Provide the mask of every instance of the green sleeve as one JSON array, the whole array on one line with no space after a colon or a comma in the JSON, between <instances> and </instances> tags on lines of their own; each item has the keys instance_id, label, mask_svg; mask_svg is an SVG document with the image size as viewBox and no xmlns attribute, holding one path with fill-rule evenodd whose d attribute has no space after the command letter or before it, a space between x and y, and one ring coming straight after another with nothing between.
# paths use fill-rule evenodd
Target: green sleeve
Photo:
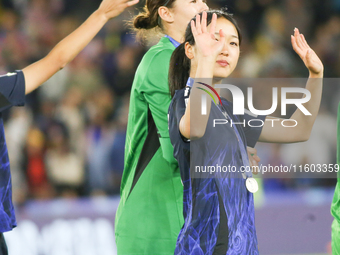
<instances>
[{"instance_id":1,"label":"green sleeve","mask_svg":"<svg viewBox=\"0 0 340 255\"><path fill-rule=\"evenodd\" d=\"M338 110L337 127L337 164L340 165L340 104L339 102ZM339 171L337 176L338 178L338 183L340 180L340 172Z\"/></svg>"},{"instance_id":2,"label":"green sleeve","mask_svg":"<svg viewBox=\"0 0 340 255\"><path fill-rule=\"evenodd\" d=\"M340 176L338 171L338 182L336 186L332 204L331 207L331 212L334 218L339 222L340 222ZM337 130L337 164L340 165L340 105L339 103L338 111Z\"/></svg>"},{"instance_id":3,"label":"green sleeve","mask_svg":"<svg viewBox=\"0 0 340 255\"><path fill-rule=\"evenodd\" d=\"M146 69L146 74L143 82L139 89L140 89L140 93L145 99L147 103L158 130L159 138L164 158L171 164L176 164L177 166L177 162L173 156L173 147L170 142L168 126L168 110L171 100L168 83L168 76L170 59L173 51L172 49L163 49L163 50L155 54L149 63L149 65Z\"/></svg>"}]
</instances>

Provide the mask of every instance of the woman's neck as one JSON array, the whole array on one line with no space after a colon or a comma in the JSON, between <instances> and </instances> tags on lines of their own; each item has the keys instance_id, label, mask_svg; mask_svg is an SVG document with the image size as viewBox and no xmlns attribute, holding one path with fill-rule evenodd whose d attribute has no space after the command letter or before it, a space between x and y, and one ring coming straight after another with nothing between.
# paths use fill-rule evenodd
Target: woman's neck
<instances>
[{"instance_id":1,"label":"woman's neck","mask_svg":"<svg viewBox=\"0 0 340 255\"><path fill-rule=\"evenodd\" d=\"M184 42L184 38L182 33L178 31L175 30L171 31L173 30L168 30L167 32L166 30L166 35L170 36L172 38L177 41L177 42L182 43Z\"/></svg>"}]
</instances>

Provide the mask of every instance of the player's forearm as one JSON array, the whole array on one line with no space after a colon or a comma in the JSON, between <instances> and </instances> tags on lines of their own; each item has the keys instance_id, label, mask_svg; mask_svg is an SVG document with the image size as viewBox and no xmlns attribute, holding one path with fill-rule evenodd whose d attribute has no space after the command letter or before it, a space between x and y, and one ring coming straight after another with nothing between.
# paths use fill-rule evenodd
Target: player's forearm
<instances>
[{"instance_id":1,"label":"player's forearm","mask_svg":"<svg viewBox=\"0 0 340 255\"><path fill-rule=\"evenodd\" d=\"M31 92L47 80L53 75L61 69L74 58L94 37L100 30L108 20L106 16L98 11L95 11L82 25L56 45L47 56L39 61L34 63L27 67L23 69L26 85L26 94Z\"/></svg>"},{"instance_id":2,"label":"player's forearm","mask_svg":"<svg viewBox=\"0 0 340 255\"><path fill-rule=\"evenodd\" d=\"M187 127L189 124L190 136L190 140L198 139L204 135L208 121L210 113L211 105L211 97L203 90L207 90L207 87L201 83L203 83L212 86L213 68L215 60L209 58L205 58L200 60L196 71L195 80L193 87L191 91L186 113L186 117L190 119L188 122ZM205 106L206 108L204 116L201 112L202 104L201 99L203 95L207 98Z\"/></svg>"},{"instance_id":3,"label":"player's forearm","mask_svg":"<svg viewBox=\"0 0 340 255\"><path fill-rule=\"evenodd\" d=\"M68 36L56 45L52 50L49 55L53 56L53 58L58 58L61 64L60 68L62 68L74 58L96 35L102 28L108 20L106 16L102 13L97 10L78 28Z\"/></svg>"},{"instance_id":4,"label":"player's forearm","mask_svg":"<svg viewBox=\"0 0 340 255\"><path fill-rule=\"evenodd\" d=\"M321 102L323 85L323 73L319 74L313 74L311 73L308 80L306 85L306 89L310 91L311 95L311 99L303 105L312 115L306 115L298 109L294 113L291 118L295 120L299 123L298 124L295 131L299 133L298 137L300 137L304 140L308 140L317 116L318 114Z\"/></svg>"}]
</instances>

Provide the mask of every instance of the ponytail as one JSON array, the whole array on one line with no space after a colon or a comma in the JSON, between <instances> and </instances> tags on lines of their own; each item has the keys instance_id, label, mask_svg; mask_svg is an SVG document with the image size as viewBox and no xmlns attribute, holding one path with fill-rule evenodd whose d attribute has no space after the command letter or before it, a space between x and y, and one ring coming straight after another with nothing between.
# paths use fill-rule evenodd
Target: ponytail
<instances>
[{"instance_id":1,"label":"ponytail","mask_svg":"<svg viewBox=\"0 0 340 255\"><path fill-rule=\"evenodd\" d=\"M144 12L139 13L133 20L133 27L138 30L142 29L146 29L146 30L154 28L157 26L158 26L158 13L156 12L150 13L146 7L144 7Z\"/></svg>"},{"instance_id":2,"label":"ponytail","mask_svg":"<svg viewBox=\"0 0 340 255\"><path fill-rule=\"evenodd\" d=\"M177 47L173 53L170 61L169 74L169 90L172 98L174 95L176 90L178 90L183 89L186 85L187 81L189 77L190 69L190 65L191 63L188 57L186 56L185 51L185 43L182 43L181 45Z\"/></svg>"},{"instance_id":3,"label":"ponytail","mask_svg":"<svg viewBox=\"0 0 340 255\"><path fill-rule=\"evenodd\" d=\"M142 12L131 19L133 20L128 21L128 25L136 32L138 39L146 40L149 34L156 34L162 31L162 24L161 19L158 13L158 9L162 6L164 6L168 8L172 8L176 0L146 0L146 2Z\"/></svg>"}]
</instances>

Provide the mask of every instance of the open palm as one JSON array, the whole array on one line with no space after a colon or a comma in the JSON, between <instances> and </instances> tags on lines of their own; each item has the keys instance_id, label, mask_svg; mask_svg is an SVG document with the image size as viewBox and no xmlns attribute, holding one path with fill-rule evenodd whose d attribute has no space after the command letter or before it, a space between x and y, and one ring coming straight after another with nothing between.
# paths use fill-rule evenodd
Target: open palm
<instances>
[{"instance_id":1,"label":"open palm","mask_svg":"<svg viewBox=\"0 0 340 255\"><path fill-rule=\"evenodd\" d=\"M202 22L200 16L201 15L196 15L196 25L194 20L191 21L191 27L193 35L195 39L195 44L198 50L198 53L203 57L217 57L222 50L224 46L225 38L224 34L222 30L219 31L220 39L216 41L215 34L217 15L213 14L209 33L207 27L207 13L203 11L202 18Z\"/></svg>"},{"instance_id":2,"label":"open palm","mask_svg":"<svg viewBox=\"0 0 340 255\"><path fill-rule=\"evenodd\" d=\"M317 55L310 47L305 39L304 35L299 33L299 31L296 27L294 31L294 36L291 36L291 39L293 48L303 61L305 65L309 70L311 73L316 74L322 74L324 69L323 65L320 59Z\"/></svg>"}]
</instances>

